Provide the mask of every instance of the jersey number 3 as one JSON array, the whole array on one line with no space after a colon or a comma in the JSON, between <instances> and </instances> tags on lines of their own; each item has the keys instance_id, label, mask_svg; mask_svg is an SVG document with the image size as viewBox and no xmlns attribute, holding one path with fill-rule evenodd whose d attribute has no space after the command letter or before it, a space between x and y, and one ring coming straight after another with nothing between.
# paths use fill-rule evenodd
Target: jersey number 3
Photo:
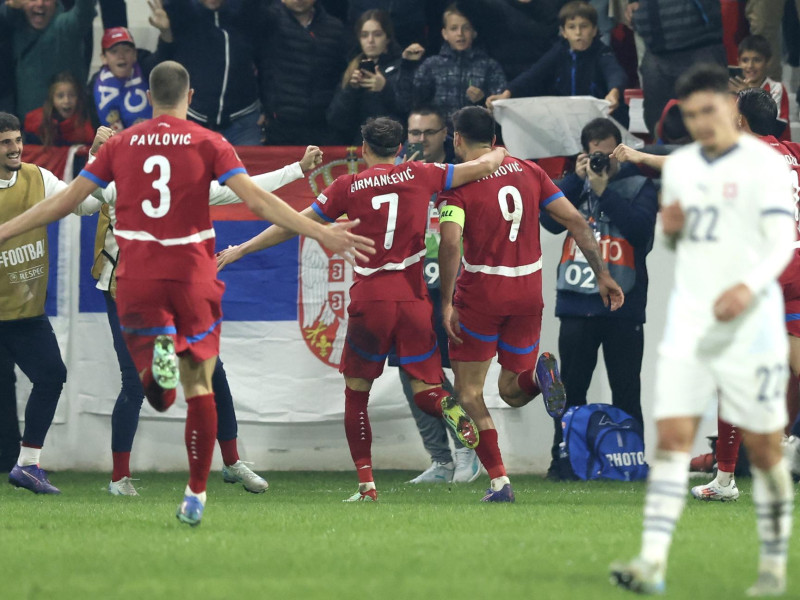
<instances>
[{"instance_id":1,"label":"jersey number 3","mask_svg":"<svg viewBox=\"0 0 800 600\"><path fill-rule=\"evenodd\" d=\"M168 185L171 175L171 166L167 158L161 155L154 155L147 158L143 165L143 169L145 173L149 174L153 173L154 169L158 168L158 178L152 183L152 187L160 194L156 206L150 199L145 199L142 203L143 212L149 217L154 218L160 218L166 215L170 208L171 198L171 193Z\"/></svg>"}]
</instances>

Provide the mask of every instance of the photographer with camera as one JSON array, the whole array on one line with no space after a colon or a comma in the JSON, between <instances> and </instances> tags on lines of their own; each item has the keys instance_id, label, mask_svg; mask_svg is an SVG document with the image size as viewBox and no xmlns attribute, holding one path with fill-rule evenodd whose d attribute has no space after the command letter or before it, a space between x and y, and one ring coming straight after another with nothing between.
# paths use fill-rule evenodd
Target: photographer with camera
<instances>
[{"instance_id":1,"label":"photographer with camera","mask_svg":"<svg viewBox=\"0 0 800 600\"><path fill-rule=\"evenodd\" d=\"M652 247L658 204L657 190L652 181L641 175L636 166L630 163L620 164L612 154L621 141L621 131L610 119L597 118L582 129L581 142L584 152L578 155L575 172L556 182L567 198L579 210L595 233L612 276L622 287L626 300L619 310L612 312L602 303L593 273L572 237L567 234L558 271L556 305L556 316L560 319L559 346L562 379L566 389L568 407L587 404L586 396L597 361L598 349L602 346L614 406L625 411L641 423L640 378L644 339L643 334L648 281L645 257ZM558 448L562 439L560 422L556 422L551 464L547 478L560 479ZM562 233L565 228L543 211L539 219L543 227L554 234Z\"/></svg>"}]
</instances>

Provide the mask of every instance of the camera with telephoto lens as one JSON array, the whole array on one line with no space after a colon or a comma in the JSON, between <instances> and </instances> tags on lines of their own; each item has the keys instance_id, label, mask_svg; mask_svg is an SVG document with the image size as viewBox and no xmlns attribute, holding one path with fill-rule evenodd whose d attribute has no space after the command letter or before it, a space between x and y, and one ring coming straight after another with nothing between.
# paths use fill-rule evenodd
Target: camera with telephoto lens
<instances>
[{"instance_id":1,"label":"camera with telephoto lens","mask_svg":"<svg viewBox=\"0 0 800 600\"><path fill-rule=\"evenodd\" d=\"M602 152L594 152L589 155L589 166L591 170L598 174L601 174L609 169L610 165L610 159L608 155Z\"/></svg>"}]
</instances>

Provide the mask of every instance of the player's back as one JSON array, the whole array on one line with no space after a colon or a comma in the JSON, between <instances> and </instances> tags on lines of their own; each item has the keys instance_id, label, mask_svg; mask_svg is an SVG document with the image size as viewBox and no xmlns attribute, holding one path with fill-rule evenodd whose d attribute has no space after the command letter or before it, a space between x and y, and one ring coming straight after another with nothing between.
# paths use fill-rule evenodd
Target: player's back
<instances>
[{"instance_id":1,"label":"player's back","mask_svg":"<svg viewBox=\"0 0 800 600\"><path fill-rule=\"evenodd\" d=\"M754 269L763 256L763 241L765 233L760 226L762 217L776 211L785 212L791 210L788 173L780 158L764 144L748 135L741 135L737 145L712 161L703 155L700 146L696 143L679 150L668 158L663 175L664 205L679 201L687 218L677 249L675 297L685 315L695 314L701 319L713 319L711 307L721 293L733 285L741 282L743 276Z\"/></svg>"},{"instance_id":2,"label":"player's back","mask_svg":"<svg viewBox=\"0 0 800 600\"><path fill-rule=\"evenodd\" d=\"M113 137L102 149L95 164L104 163L95 170L91 164L87 169L103 179L110 174L117 185L116 220L115 234L119 243L121 260L118 276L132 278L189 280L212 279L216 277L214 254L214 234L208 204L209 185L213 179L225 179L236 172L245 172L232 148L220 135L191 122L169 116L161 116L127 129Z\"/></svg>"},{"instance_id":3,"label":"player's back","mask_svg":"<svg viewBox=\"0 0 800 600\"><path fill-rule=\"evenodd\" d=\"M397 165L389 164L375 165L358 174L341 176L318 197L314 210L328 220L334 220L345 213L349 219L360 219L360 223L353 231L374 240L376 253L355 267L356 277L350 298L365 300L408 300L427 297L422 274L422 267L426 250L425 239L431 195L446 188L451 177L453 166L412 162Z\"/></svg>"},{"instance_id":4,"label":"player's back","mask_svg":"<svg viewBox=\"0 0 800 600\"><path fill-rule=\"evenodd\" d=\"M532 314L541 311L541 257L539 217L540 209L563 194L537 165L512 157L506 157L498 170L491 175L440 196L440 201L464 210L463 241L463 269L458 281L457 298L469 303L479 302L482 296L486 303L480 307L493 314Z\"/></svg>"}]
</instances>

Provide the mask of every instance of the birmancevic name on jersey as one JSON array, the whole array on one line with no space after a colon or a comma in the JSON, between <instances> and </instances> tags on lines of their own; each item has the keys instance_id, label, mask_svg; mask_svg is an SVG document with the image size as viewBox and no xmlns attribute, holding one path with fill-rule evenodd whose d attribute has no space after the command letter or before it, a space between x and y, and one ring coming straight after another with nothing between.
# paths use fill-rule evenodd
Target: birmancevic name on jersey
<instances>
[{"instance_id":1,"label":"birmancevic name on jersey","mask_svg":"<svg viewBox=\"0 0 800 600\"><path fill-rule=\"evenodd\" d=\"M355 180L351 185L350 189L351 193L370 187L381 187L393 184L397 184L414 179L414 175L410 168L406 168L405 170L395 173L370 176Z\"/></svg>"},{"instance_id":2,"label":"birmancevic name on jersey","mask_svg":"<svg viewBox=\"0 0 800 600\"><path fill-rule=\"evenodd\" d=\"M501 165L494 173L483 178L478 181L483 181L510 174L513 172L523 172L523 169L519 163L513 162L514 163L505 164Z\"/></svg>"},{"instance_id":3,"label":"birmancevic name on jersey","mask_svg":"<svg viewBox=\"0 0 800 600\"><path fill-rule=\"evenodd\" d=\"M155 146L168 146L191 145L191 133L150 133L142 135L132 134L128 145Z\"/></svg>"}]
</instances>

